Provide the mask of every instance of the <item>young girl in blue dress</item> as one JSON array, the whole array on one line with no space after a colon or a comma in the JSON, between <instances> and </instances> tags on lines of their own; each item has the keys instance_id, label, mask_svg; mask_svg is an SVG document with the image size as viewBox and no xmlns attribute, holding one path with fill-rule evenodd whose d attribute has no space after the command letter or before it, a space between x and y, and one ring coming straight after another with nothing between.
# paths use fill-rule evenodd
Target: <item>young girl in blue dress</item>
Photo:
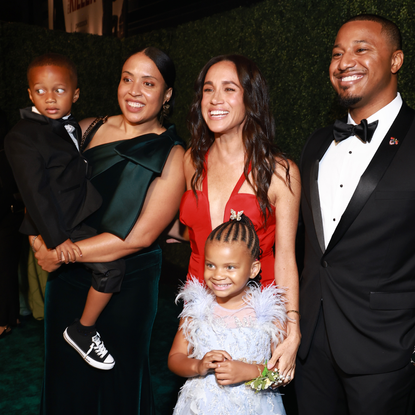
<instances>
[{"instance_id":1,"label":"young girl in blue dress","mask_svg":"<svg viewBox=\"0 0 415 415\"><path fill-rule=\"evenodd\" d=\"M269 388L257 392L244 383L261 376L265 365L277 344L283 340L286 315L282 293L274 284L261 290L259 286L260 272L260 251L258 238L251 221L241 212L236 213L232 210L231 220L222 224L212 231L205 244L205 286L193 279L184 286L176 299L184 302L179 329L175 337L168 359L168 367L177 375L189 378L182 388L173 415L204 414L220 415L231 414L273 414L286 415L278 389Z\"/></svg>"}]
</instances>

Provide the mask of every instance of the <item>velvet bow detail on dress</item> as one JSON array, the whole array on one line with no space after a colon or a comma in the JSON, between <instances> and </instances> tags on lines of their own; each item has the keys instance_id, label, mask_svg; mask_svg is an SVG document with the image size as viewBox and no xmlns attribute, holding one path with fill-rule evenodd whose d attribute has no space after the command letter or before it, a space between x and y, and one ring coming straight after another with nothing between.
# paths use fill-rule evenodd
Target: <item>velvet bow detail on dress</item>
<instances>
[{"instance_id":1,"label":"velvet bow detail on dress","mask_svg":"<svg viewBox=\"0 0 415 415\"><path fill-rule=\"evenodd\" d=\"M84 155L92 166L92 174L91 181L98 191L107 196L108 203L104 202L102 206L88 221L89 225L97 228L99 232L110 232L123 239L128 235L135 223L140 213L146 197L147 191L153 180L161 174L173 146L178 145L184 146L184 142L176 135L174 126L170 126L165 132L159 135L155 134L148 134L134 138L97 146L85 151Z\"/></svg>"},{"instance_id":2,"label":"velvet bow detail on dress","mask_svg":"<svg viewBox=\"0 0 415 415\"><path fill-rule=\"evenodd\" d=\"M162 135L152 134L148 134L129 140L123 141L115 147L114 151L121 156L137 164L139 164L143 167L156 173L160 174L162 171L171 149L174 144L174 141L177 137L174 131L174 125ZM170 129L171 128L173 134L169 135Z\"/></svg>"}]
</instances>

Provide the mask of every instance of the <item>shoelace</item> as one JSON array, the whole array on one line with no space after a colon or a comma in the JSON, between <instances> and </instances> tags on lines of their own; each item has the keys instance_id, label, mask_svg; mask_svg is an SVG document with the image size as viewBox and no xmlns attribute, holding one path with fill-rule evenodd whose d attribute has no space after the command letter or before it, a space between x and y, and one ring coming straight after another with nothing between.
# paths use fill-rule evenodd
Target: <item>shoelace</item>
<instances>
[{"instance_id":1,"label":"shoelace","mask_svg":"<svg viewBox=\"0 0 415 415\"><path fill-rule=\"evenodd\" d=\"M94 348L96 352L102 359L107 353L107 350L104 345L100 338L100 336L98 333L93 337L92 338L92 343L88 352L87 351L87 356Z\"/></svg>"}]
</instances>

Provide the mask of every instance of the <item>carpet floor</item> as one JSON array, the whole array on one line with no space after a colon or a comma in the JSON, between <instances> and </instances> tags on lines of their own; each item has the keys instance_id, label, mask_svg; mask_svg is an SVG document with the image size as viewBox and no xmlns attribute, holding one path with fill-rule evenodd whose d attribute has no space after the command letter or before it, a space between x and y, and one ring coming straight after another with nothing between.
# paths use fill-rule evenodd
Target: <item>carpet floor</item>
<instances>
[{"instance_id":1,"label":"carpet floor","mask_svg":"<svg viewBox=\"0 0 415 415\"><path fill-rule=\"evenodd\" d=\"M43 339L43 321L37 321L30 316L23 319L18 327L13 328L12 333L0 341L0 354L2 362L0 366L0 415L37 415L39 411L40 396L43 373L44 348ZM158 415L167 415L171 414L176 401L178 392L185 380L170 372L167 367L167 356L177 329L178 321L177 317L182 307L174 305L174 299L180 282L186 278L186 272L182 269L171 264L164 264L160 284L159 305L152 337L150 357L153 387ZM293 390L288 387L282 391L286 394L283 397L287 415L297 415L297 410Z\"/></svg>"}]
</instances>

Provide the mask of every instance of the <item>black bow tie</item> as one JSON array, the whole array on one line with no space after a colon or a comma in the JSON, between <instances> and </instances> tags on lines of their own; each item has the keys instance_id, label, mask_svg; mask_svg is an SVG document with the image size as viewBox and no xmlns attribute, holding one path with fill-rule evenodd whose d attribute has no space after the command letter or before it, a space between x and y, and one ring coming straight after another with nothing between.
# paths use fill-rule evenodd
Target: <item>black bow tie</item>
<instances>
[{"instance_id":1,"label":"black bow tie","mask_svg":"<svg viewBox=\"0 0 415 415\"><path fill-rule=\"evenodd\" d=\"M73 133L79 143L82 135L82 133L81 129L78 123L72 115L72 113L67 119L63 119L63 118L56 120L60 122L61 122L63 126L68 125L72 125L70 126L74 127Z\"/></svg>"},{"instance_id":2,"label":"black bow tie","mask_svg":"<svg viewBox=\"0 0 415 415\"><path fill-rule=\"evenodd\" d=\"M57 119L54 119L48 118L49 124L50 124L55 128L60 129L63 127L65 128L65 132L69 135L68 131L64 126L69 125L73 127L72 133L75 137L79 143L82 137L82 132L80 127L78 123L72 115L71 115L66 119L61 118Z\"/></svg>"},{"instance_id":3,"label":"black bow tie","mask_svg":"<svg viewBox=\"0 0 415 415\"><path fill-rule=\"evenodd\" d=\"M356 125L348 124L338 120L335 121L333 131L334 138L337 143L342 141L352 136L356 136L362 141L366 143L371 143L370 142L379 122L377 121L368 124L366 119L362 119L360 124Z\"/></svg>"}]
</instances>

